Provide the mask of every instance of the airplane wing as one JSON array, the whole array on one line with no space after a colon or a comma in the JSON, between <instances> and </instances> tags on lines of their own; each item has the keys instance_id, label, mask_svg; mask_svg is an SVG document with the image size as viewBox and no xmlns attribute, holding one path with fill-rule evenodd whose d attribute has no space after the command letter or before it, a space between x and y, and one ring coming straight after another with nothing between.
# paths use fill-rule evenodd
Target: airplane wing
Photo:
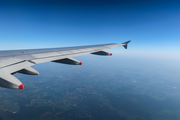
<instances>
[{"instance_id":1,"label":"airplane wing","mask_svg":"<svg viewBox=\"0 0 180 120\"><path fill-rule=\"evenodd\" d=\"M75 65L82 65L82 62L79 61L73 58L73 57L85 54L89 54L90 53L96 55L101 55L108 56L113 54L109 53L103 50L109 49L120 46L123 46L126 50L127 48L127 44L131 41L128 41L120 44L115 43L111 44L91 45L87 46L69 47L55 48L39 49L19 50L12 50L0 51L0 86L2 87L16 89L24 89L24 85L17 78L13 76L13 74L18 73L26 74L31 75L38 75L39 73L34 69L31 66L39 63L48 62L50 61L59 63Z\"/></svg>"}]
</instances>

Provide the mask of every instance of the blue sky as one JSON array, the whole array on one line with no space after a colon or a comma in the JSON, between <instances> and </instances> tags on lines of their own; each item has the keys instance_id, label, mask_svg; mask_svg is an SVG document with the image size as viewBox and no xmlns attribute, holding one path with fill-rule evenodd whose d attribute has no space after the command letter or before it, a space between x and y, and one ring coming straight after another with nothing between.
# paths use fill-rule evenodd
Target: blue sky
<instances>
[{"instance_id":1,"label":"blue sky","mask_svg":"<svg viewBox=\"0 0 180 120\"><path fill-rule=\"evenodd\" d=\"M125 1L117 0L97 0L99 1L91 0L50 0L10 0L4 1L0 0L0 42L1 40L0 48L1 50L14 49L48 48L51 47L74 46L109 43L121 43L128 40L132 40L126 53L123 48L116 48L109 51L113 52L122 51L119 53L130 55L135 55L143 57L153 57L178 59L180 60L179 54L180 48L180 21L180 2L171 0L123 0Z\"/></svg>"}]
</instances>

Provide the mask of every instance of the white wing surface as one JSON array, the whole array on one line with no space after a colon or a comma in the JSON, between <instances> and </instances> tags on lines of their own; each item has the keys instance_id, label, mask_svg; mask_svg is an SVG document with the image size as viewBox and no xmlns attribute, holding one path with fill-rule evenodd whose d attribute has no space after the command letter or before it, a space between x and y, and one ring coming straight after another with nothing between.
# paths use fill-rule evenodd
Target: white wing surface
<instances>
[{"instance_id":1,"label":"white wing surface","mask_svg":"<svg viewBox=\"0 0 180 120\"><path fill-rule=\"evenodd\" d=\"M131 41L128 41L121 44L115 44L117 43L109 44L95 45L83 46L73 47L53 48L41 49L21 50L14 50L0 51L0 86L3 87L15 89L24 89L24 85L17 78L12 75L15 73L21 73L31 75L38 75L39 73L34 69L31 66L39 63L48 62L50 61L59 63L75 65L82 65L82 62L79 61L73 58L73 57L85 54L89 54L89 53L97 55L113 55L103 50L109 49L120 46L123 46L126 50L127 48L127 44Z\"/></svg>"}]
</instances>

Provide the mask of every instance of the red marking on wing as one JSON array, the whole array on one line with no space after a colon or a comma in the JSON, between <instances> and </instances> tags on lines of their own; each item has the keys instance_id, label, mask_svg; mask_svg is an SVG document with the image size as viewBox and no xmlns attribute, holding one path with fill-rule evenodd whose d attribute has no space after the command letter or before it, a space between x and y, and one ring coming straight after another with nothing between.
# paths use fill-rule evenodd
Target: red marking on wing
<instances>
[{"instance_id":1,"label":"red marking on wing","mask_svg":"<svg viewBox=\"0 0 180 120\"><path fill-rule=\"evenodd\" d=\"M24 85L22 83L19 87L19 89L24 89Z\"/></svg>"}]
</instances>

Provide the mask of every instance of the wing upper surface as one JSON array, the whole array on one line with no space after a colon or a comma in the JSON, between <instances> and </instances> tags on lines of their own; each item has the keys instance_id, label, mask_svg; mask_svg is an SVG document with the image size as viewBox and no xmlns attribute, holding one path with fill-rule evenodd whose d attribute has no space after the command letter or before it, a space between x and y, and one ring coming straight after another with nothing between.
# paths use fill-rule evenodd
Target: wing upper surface
<instances>
[{"instance_id":1,"label":"wing upper surface","mask_svg":"<svg viewBox=\"0 0 180 120\"><path fill-rule=\"evenodd\" d=\"M126 45L126 43L119 44L113 43L115 44L109 44L95 45L83 46L73 47L53 48L42 49L22 50L16 50L0 51L0 86L10 88L14 88L18 89L18 86L22 83L13 77L15 76L12 77L12 73L13 74L19 71L23 72L24 70L27 73L28 70L32 70L34 68L28 68L31 66L35 64L51 61L55 61L63 59L65 60L69 60L66 58L69 58L71 60L75 60L71 57L79 56L80 55L98 52L103 50ZM17 85L15 84L17 81ZM78 62L76 61L75 61L76 63Z\"/></svg>"}]
</instances>

